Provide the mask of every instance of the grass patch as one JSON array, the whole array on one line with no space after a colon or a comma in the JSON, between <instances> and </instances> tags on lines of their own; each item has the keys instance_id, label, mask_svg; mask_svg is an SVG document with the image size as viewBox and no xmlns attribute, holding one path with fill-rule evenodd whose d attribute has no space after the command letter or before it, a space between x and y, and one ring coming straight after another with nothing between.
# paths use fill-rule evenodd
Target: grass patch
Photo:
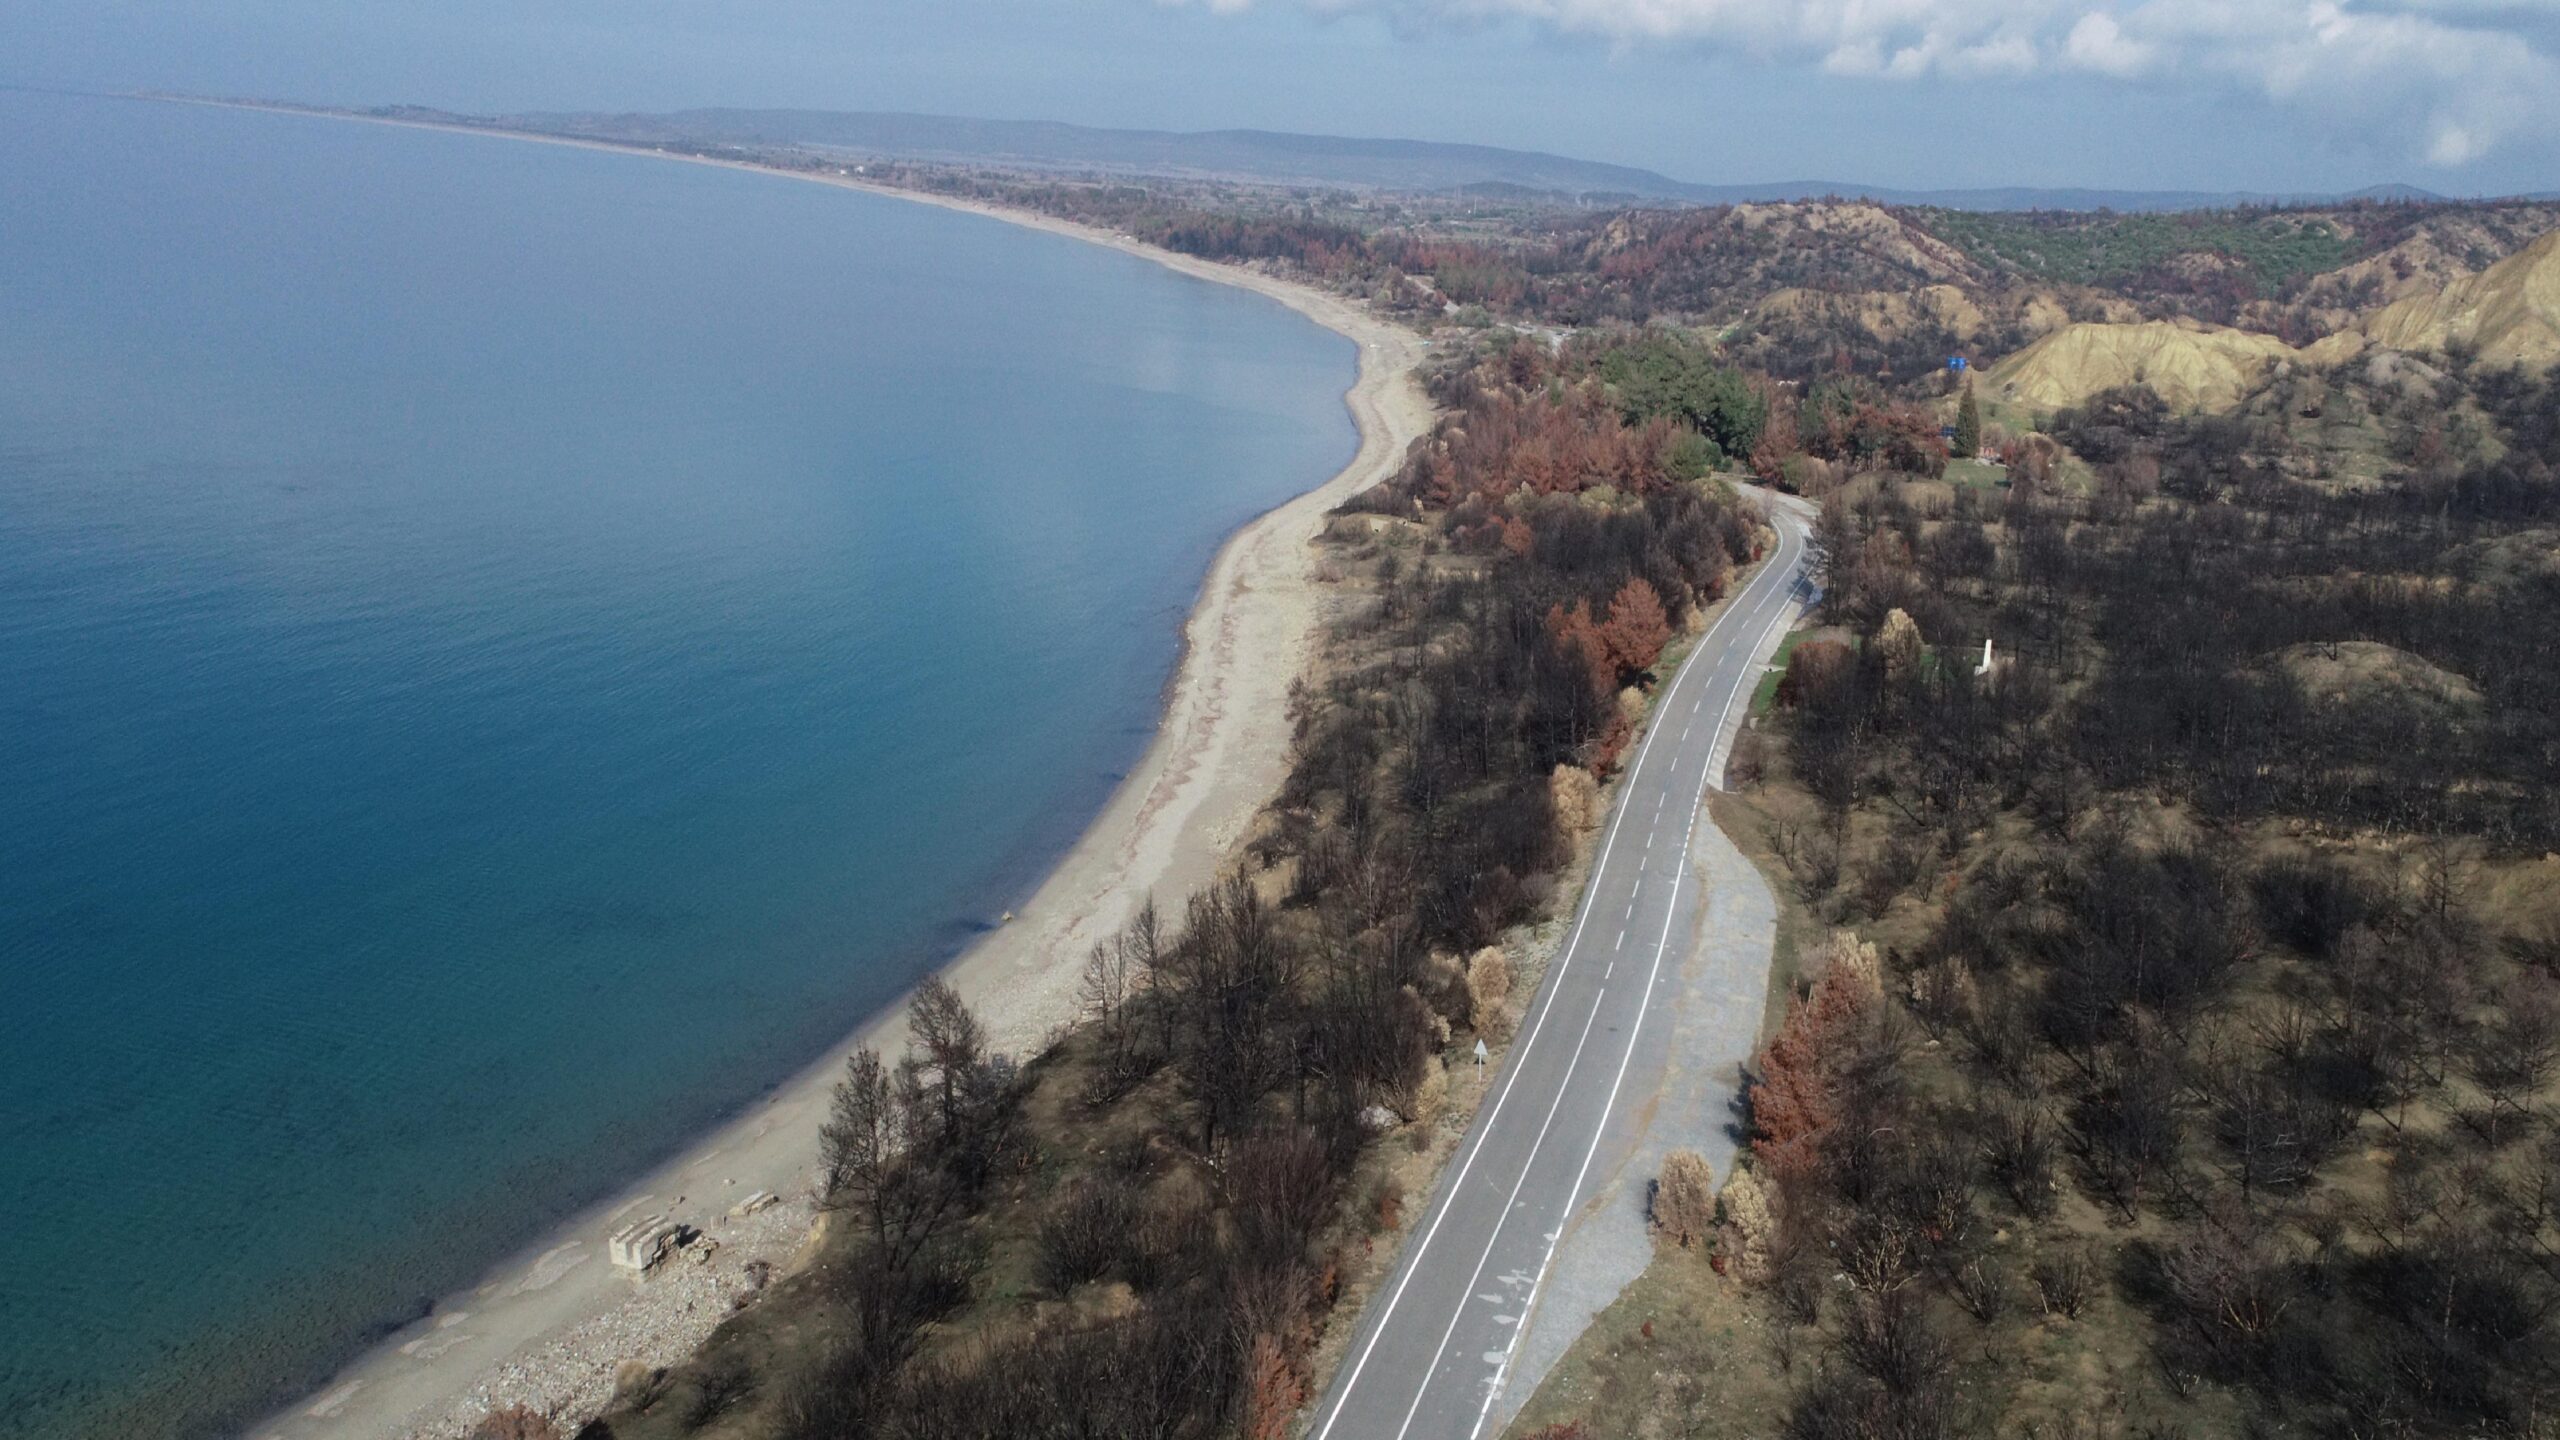
<instances>
[{"instance_id":1,"label":"grass patch","mask_svg":"<svg viewBox=\"0 0 2560 1440\"><path fill-rule=\"evenodd\" d=\"M1944 475L1946 482L1959 487L1986 490L2006 487L2009 483L2007 467L1999 464L1970 459L1954 459L1949 462Z\"/></svg>"},{"instance_id":2,"label":"grass patch","mask_svg":"<svg viewBox=\"0 0 2560 1440\"><path fill-rule=\"evenodd\" d=\"M1505 1434L1531 1437L1548 1425L1580 1422L1594 1438L1767 1436L1786 1408L1790 1381L1768 1362L1768 1321L1740 1287L1716 1275L1699 1252L1658 1248L1653 1262L1574 1343Z\"/></svg>"}]
</instances>

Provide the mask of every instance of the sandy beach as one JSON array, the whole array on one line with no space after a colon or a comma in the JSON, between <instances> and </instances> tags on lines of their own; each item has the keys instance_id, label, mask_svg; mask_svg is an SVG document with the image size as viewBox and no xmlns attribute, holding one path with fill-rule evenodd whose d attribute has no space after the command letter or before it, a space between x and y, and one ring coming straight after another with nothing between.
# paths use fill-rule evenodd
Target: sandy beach
<instances>
[{"instance_id":1,"label":"sandy beach","mask_svg":"<svg viewBox=\"0 0 2560 1440\"><path fill-rule=\"evenodd\" d=\"M264 106L241 106L322 119L357 120L718 165L959 209L1121 250L1198 278L1261 292L1359 345L1359 375L1345 399L1361 434L1353 462L1323 484L1255 520L1229 539L1212 564L1184 630L1184 653L1154 740L1096 818L1016 915L944 971L987 1023L997 1049L1026 1054L1072 1017L1081 957L1150 895L1172 906L1218 871L1285 774L1289 747L1288 686L1303 671L1329 602L1315 577L1312 542L1333 506L1391 474L1432 416L1414 376L1426 342L1336 296L1259 273L1172 254L1108 232L1040 216L831 176L536 135ZM903 1044L904 1013L894 1009L678 1157L489 1272L248 1433L280 1440L461 1436L490 1407L523 1403L577 1422L602 1405L622 1364L666 1365L688 1354L753 1288L750 1264L788 1265L808 1235L815 1136L845 1052L862 1043L893 1052ZM657 1213L698 1227L720 1244L705 1264L680 1255L641 1281L607 1263L606 1237L627 1220ZM782 1200L749 1216L731 1212L760 1190Z\"/></svg>"}]
</instances>

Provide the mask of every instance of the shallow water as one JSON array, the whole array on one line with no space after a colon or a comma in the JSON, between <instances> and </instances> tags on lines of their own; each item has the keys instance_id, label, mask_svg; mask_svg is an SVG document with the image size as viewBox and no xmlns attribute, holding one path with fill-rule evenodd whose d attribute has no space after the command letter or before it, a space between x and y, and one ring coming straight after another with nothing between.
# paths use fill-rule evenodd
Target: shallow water
<instances>
[{"instance_id":1,"label":"shallow water","mask_svg":"<svg viewBox=\"0 0 2560 1440\"><path fill-rule=\"evenodd\" d=\"M1221 537L1349 459L1352 345L1264 299L1061 238L893 200L635 157L263 114L0 92L0 1337L0 1429L39 1436L208 1434L251 1415L805 1063L1024 893L1144 748L1189 601Z\"/></svg>"}]
</instances>

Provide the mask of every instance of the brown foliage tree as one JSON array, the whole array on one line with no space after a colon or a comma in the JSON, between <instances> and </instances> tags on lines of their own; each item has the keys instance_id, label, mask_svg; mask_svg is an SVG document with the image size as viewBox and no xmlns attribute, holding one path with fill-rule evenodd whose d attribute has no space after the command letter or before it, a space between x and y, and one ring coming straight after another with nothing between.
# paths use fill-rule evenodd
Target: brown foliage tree
<instances>
[{"instance_id":1,"label":"brown foliage tree","mask_svg":"<svg viewBox=\"0 0 2560 1440\"><path fill-rule=\"evenodd\" d=\"M1559 604L1550 608L1546 622L1549 637L1559 651L1580 666L1588 677L1594 694L1606 696L1614 693L1618 673L1616 655L1608 638L1594 621L1587 602L1578 601L1569 609Z\"/></svg>"},{"instance_id":2,"label":"brown foliage tree","mask_svg":"<svg viewBox=\"0 0 2560 1440\"><path fill-rule=\"evenodd\" d=\"M1844 945L1834 944L1835 956L1760 1055L1749 1093L1754 1155L1782 1187L1809 1178L1821 1164L1823 1150L1840 1119L1840 1073L1853 1032L1869 1014L1880 996L1880 984L1871 959L1873 952L1850 936Z\"/></svg>"},{"instance_id":3,"label":"brown foliage tree","mask_svg":"<svg viewBox=\"0 0 2560 1440\"><path fill-rule=\"evenodd\" d=\"M1305 1382L1278 1339L1268 1334L1254 1336L1248 1358L1244 1400L1245 1412L1241 1432L1247 1440L1288 1440L1297 1412L1306 1400Z\"/></svg>"},{"instance_id":4,"label":"brown foliage tree","mask_svg":"<svg viewBox=\"0 0 2560 1440\"><path fill-rule=\"evenodd\" d=\"M1839 641L1809 640L1798 644L1790 654L1788 666L1781 678L1775 697L1778 704L1790 708L1798 707L1828 692L1855 665L1855 654L1848 645Z\"/></svg>"},{"instance_id":5,"label":"brown foliage tree","mask_svg":"<svg viewBox=\"0 0 2560 1440\"><path fill-rule=\"evenodd\" d=\"M1621 676L1631 676L1651 669L1670 639L1671 630L1660 596L1651 584L1639 577L1625 583L1609 602L1609 617L1602 636Z\"/></svg>"}]
</instances>

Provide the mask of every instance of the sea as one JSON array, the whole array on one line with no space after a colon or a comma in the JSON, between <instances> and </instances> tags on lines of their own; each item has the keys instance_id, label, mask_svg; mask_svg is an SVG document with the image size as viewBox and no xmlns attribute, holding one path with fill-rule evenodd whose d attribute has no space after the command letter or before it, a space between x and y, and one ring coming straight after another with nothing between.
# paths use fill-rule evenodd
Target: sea
<instances>
[{"instance_id":1,"label":"sea","mask_svg":"<svg viewBox=\"0 0 2560 1440\"><path fill-rule=\"evenodd\" d=\"M0 91L0 1432L40 1439L231 1434L459 1285L770 1091L1022 900L1144 751L1178 655L1181 622L1223 537L1348 463L1355 347L1270 300L1070 239L891 198L636 155L144 100Z\"/></svg>"}]
</instances>

